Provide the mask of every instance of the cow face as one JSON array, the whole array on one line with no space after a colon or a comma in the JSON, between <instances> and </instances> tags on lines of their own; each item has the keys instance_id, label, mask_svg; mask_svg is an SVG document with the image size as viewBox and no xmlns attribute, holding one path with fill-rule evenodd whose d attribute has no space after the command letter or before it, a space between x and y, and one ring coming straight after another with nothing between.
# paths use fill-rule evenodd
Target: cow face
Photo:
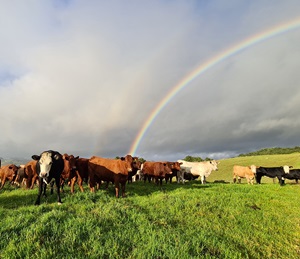
<instances>
[{"instance_id":1,"label":"cow face","mask_svg":"<svg viewBox=\"0 0 300 259\"><path fill-rule=\"evenodd\" d=\"M212 166L212 170L218 171L218 164L220 163L215 160L211 160L210 163Z\"/></svg>"},{"instance_id":2,"label":"cow face","mask_svg":"<svg viewBox=\"0 0 300 259\"><path fill-rule=\"evenodd\" d=\"M256 174L256 169L258 168L254 165L252 165L249 167L254 174Z\"/></svg>"},{"instance_id":3,"label":"cow face","mask_svg":"<svg viewBox=\"0 0 300 259\"><path fill-rule=\"evenodd\" d=\"M44 153L43 152L38 161L38 163L40 168L39 177L43 178L47 178L49 175L51 168L51 167L53 163L51 153L47 152ZM31 158L35 159L34 157Z\"/></svg>"}]
</instances>

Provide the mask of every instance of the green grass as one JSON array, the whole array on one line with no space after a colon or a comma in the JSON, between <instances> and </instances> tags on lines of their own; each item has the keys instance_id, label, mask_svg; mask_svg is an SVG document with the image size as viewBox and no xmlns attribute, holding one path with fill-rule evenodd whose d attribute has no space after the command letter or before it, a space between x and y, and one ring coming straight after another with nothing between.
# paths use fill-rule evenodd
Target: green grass
<instances>
[{"instance_id":1,"label":"green grass","mask_svg":"<svg viewBox=\"0 0 300 259\"><path fill-rule=\"evenodd\" d=\"M108 190L100 190L95 193L90 193L86 185L84 193L80 193L78 187L75 194L71 195L67 186L62 196L63 205L57 205L56 196L48 194L47 198L42 197L40 206L33 205L37 195L37 189L32 190L16 189L6 185L0 193L0 258L169 258L300 258L300 185L288 183L284 186L267 182L265 178L261 185L222 183L213 183L214 180L232 181L232 164L248 165L253 163L257 165L275 166L275 160L281 165L287 163L296 166L299 160L299 154L293 155L289 158L284 155L269 158L263 157L244 157L222 160L218 172L214 172L207 180L211 182L203 186L197 181L180 184L164 184L162 189L154 184L138 182L126 186L127 198L115 199L113 185L110 185Z\"/></svg>"}]
</instances>

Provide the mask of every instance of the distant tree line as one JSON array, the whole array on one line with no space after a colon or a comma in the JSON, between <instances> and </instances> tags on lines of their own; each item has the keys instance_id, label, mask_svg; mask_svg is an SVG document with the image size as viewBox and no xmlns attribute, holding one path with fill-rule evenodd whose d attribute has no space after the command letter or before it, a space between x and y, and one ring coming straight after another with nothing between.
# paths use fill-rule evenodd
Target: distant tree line
<instances>
[{"instance_id":1,"label":"distant tree line","mask_svg":"<svg viewBox=\"0 0 300 259\"><path fill-rule=\"evenodd\" d=\"M238 155L240 156L238 157L250 156L267 155L283 154L287 154L296 153L300 152L300 147L298 146L296 146L292 148L284 148L280 147L266 148L256 151L248 153Z\"/></svg>"},{"instance_id":2,"label":"distant tree line","mask_svg":"<svg viewBox=\"0 0 300 259\"><path fill-rule=\"evenodd\" d=\"M203 159L200 157L194 157L189 155L187 156L182 160L184 160L188 162L196 162L209 161L213 159L208 158L208 157L204 159Z\"/></svg>"}]
</instances>

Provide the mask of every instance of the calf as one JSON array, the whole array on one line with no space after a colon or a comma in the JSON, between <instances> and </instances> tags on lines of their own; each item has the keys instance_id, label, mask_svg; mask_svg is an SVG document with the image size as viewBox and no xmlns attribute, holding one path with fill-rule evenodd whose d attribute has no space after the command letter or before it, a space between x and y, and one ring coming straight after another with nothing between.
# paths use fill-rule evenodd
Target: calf
<instances>
[{"instance_id":1,"label":"calf","mask_svg":"<svg viewBox=\"0 0 300 259\"><path fill-rule=\"evenodd\" d=\"M152 176L155 180L156 184L160 184L161 187L162 185L162 181L166 176L167 175L171 175L172 173L172 171L170 166L171 165L166 162L150 162L146 161L143 165L142 170L141 168L144 177L144 181L145 183L147 178L148 179L149 183Z\"/></svg>"},{"instance_id":2,"label":"calf","mask_svg":"<svg viewBox=\"0 0 300 259\"><path fill-rule=\"evenodd\" d=\"M37 161L36 167L36 171L38 175L39 185L39 187L38 196L36 200L35 205L39 205L40 203L40 199L42 192L43 192L45 196L46 186L53 180L54 180L57 188L57 198L58 204L61 204L60 189L60 183L61 175L64 169L64 161L61 154L59 152L50 150L49 151L45 151L40 154L39 156L37 155L33 155L32 158Z\"/></svg>"},{"instance_id":3,"label":"calf","mask_svg":"<svg viewBox=\"0 0 300 259\"><path fill-rule=\"evenodd\" d=\"M94 156L89 159L88 164L88 169L90 180L90 188L91 192L95 192L95 185L100 181L113 182L115 186L115 196L119 198L119 189L121 183L122 197L125 197L125 186L128 179L128 175L132 170L131 162L125 161L125 158L119 159L113 159L103 158Z\"/></svg>"},{"instance_id":4,"label":"calf","mask_svg":"<svg viewBox=\"0 0 300 259\"><path fill-rule=\"evenodd\" d=\"M262 176L266 176L272 178L278 177L277 178L278 180L280 185L284 185L284 178L285 174L289 172L289 166L271 167L262 167L260 166L256 168L256 176L255 174L256 182L259 184L261 184L261 180Z\"/></svg>"},{"instance_id":5,"label":"calf","mask_svg":"<svg viewBox=\"0 0 300 259\"><path fill-rule=\"evenodd\" d=\"M251 183L253 186L253 183L256 171L256 166L254 165L248 166L244 166L234 165L233 168L233 183L237 182L236 181L236 178L238 178L238 182L241 183L241 178L246 178L249 185Z\"/></svg>"},{"instance_id":6,"label":"calf","mask_svg":"<svg viewBox=\"0 0 300 259\"><path fill-rule=\"evenodd\" d=\"M17 170L18 172L19 167L13 164L9 164L11 165L7 165L0 168L0 177L1 183L0 188L1 190L4 186L6 181L8 180L10 183L11 185L14 182L17 175Z\"/></svg>"}]
</instances>

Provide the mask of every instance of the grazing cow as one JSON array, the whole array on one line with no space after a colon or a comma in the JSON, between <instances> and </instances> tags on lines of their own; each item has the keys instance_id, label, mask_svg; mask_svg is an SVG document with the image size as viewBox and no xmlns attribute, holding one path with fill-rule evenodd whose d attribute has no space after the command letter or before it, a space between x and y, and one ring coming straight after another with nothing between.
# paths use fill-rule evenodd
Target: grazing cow
<instances>
[{"instance_id":1,"label":"grazing cow","mask_svg":"<svg viewBox=\"0 0 300 259\"><path fill-rule=\"evenodd\" d=\"M37 161L35 160L31 160L26 164L24 169L26 181L26 188L29 189L33 189L34 185L35 184L37 179L38 179L38 175L36 170L37 166Z\"/></svg>"},{"instance_id":2,"label":"grazing cow","mask_svg":"<svg viewBox=\"0 0 300 259\"><path fill-rule=\"evenodd\" d=\"M249 185L251 183L253 186L253 183L256 171L256 166L254 165L248 166L244 166L234 165L233 168L233 183L237 182L236 181L236 178L238 178L238 183L241 183L241 178L246 178Z\"/></svg>"},{"instance_id":3,"label":"grazing cow","mask_svg":"<svg viewBox=\"0 0 300 259\"><path fill-rule=\"evenodd\" d=\"M64 161L61 154L57 151L49 150L50 151L45 151L40 154L39 156L37 155L33 155L32 158L37 161L36 167L36 171L38 175L39 183L39 187L38 196L36 200L35 205L39 205L40 203L40 199L42 192L43 192L45 196L46 186L53 180L54 180L57 188L57 198L58 204L61 204L60 189L60 183L61 175L64 169Z\"/></svg>"},{"instance_id":4,"label":"grazing cow","mask_svg":"<svg viewBox=\"0 0 300 259\"><path fill-rule=\"evenodd\" d=\"M172 178L175 177L176 177L176 181L178 182L178 173L181 169L180 167L181 163L177 162L166 162L169 166L171 168L172 174L167 174L165 178L166 182L167 183L169 179L171 184L172 182Z\"/></svg>"},{"instance_id":5,"label":"grazing cow","mask_svg":"<svg viewBox=\"0 0 300 259\"><path fill-rule=\"evenodd\" d=\"M300 169L290 169L289 172L284 174L284 178L287 179L292 180L296 180L296 183L298 183L298 181L300 178Z\"/></svg>"},{"instance_id":6,"label":"grazing cow","mask_svg":"<svg viewBox=\"0 0 300 259\"><path fill-rule=\"evenodd\" d=\"M82 158L76 157L75 164L76 169L74 170L72 170L70 178L71 186L71 193L74 193L74 186L77 181L77 185L78 184L81 191L82 192L84 192L83 185L84 180L87 184L88 180L88 163L89 159L87 158Z\"/></svg>"},{"instance_id":7,"label":"grazing cow","mask_svg":"<svg viewBox=\"0 0 300 259\"><path fill-rule=\"evenodd\" d=\"M124 160L124 158L120 159L113 159L103 158L94 156L89 159L88 164L88 169L90 180L90 188L91 192L95 192L95 185L100 181L113 182L115 185L115 196L119 198L119 188L121 183L122 197L125 197L125 186L128 179L128 174L132 171L132 167L130 162Z\"/></svg>"},{"instance_id":8,"label":"grazing cow","mask_svg":"<svg viewBox=\"0 0 300 259\"><path fill-rule=\"evenodd\" d=\"M10 185L11 184L14 182L17 175L17 170L18 172L19 167L13 164L9 164L11 165L6 165L0 168L0 176L1 184L0 189L2 189L4 187L6 180L10 181Z\"/></svg>"},{"instance_id":9,"label":"grazing cow","mask_svg":"<svg viewBox=\"0 0 300 259\"><path fill-rule=\"evenodd\" d=\"M212 171L216 170L217 172L219 162L218 162L215 160L199 162L189 162L182 160L178 160L178 162L182 163L180 167L181 167L181 172L182 174L186 173L190 173L194 176L201 177L201 180L202 184L206 183L206 178L210 175Z\"/></svg>"},{"instance_id":10,"label":"grazing cow","mask_svg":"<svg viewBox=\"0 0 300 259\"><path fill-rule=\"evenodd\" d=\"M170 175L172 174L172 170L170 164L166 162L150 162L146 161L145 163L144 161L142 168L141 168L143 176L144 176L144 181L145 183L148 178L149 183L152 176L155 180L156 184L160 183L160 186L162 186L162 180L167 176L165 175Z\"/></svg>"},{"instance_id":11,"label":"grazing cow","mask_svg":"<svg viewBox=\"0 0 300 259\"><path fill-rule=\"evenodd\" d=\"M271 167L262 167L260 166L256 168L256 173L255 178L256 176L256 182L259 184L261 184L261 180L262 176L266 176L272 178L278 177L277 178L279 181L280 186L281 185L284 185L284 178L285 174L289 172L289 166Z\"/></svg>"},{"instance_id":12,"label":"grazing cow","mask_svg":"<svg viewBox=\"0 0 300 259\"><path fill-rule=\"evenodd\" d=\"M26 177L27 177L25 173L25 165L20 165L20 166L17 172L17 175L14 182L16 185L20 186L25 183L26 186L26 179L27 181Z\"/></svg>"}]
</instances>

